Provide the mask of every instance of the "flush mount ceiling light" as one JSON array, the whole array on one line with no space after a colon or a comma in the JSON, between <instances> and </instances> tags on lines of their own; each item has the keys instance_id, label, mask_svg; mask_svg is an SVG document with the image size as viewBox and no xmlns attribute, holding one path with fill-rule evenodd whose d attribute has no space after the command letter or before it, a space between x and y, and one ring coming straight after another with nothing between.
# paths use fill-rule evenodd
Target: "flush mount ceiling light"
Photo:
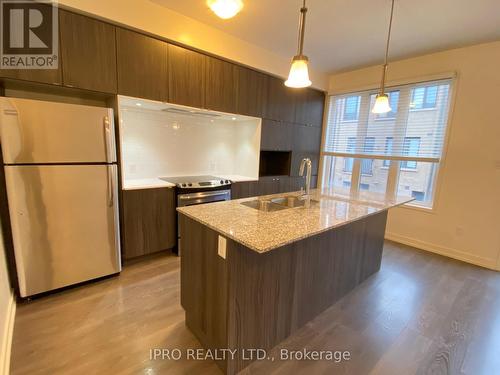
<instances>
[{"instance_id":1,"label":"flush mount ceiling light","mask_svg":"<svg viewBox=\"0 0 500 375\"><path fill-rule=\"evenodd\" d=\"M305 27L305 19L307 11L306 4L306 0L303 0L303 5L300 11L299 26L298 49L298 53L293 57L289 75L287 80L285 81L285 85L289 87L296 88L301 88L310 86L311 82L309 78L308 67L308 60L307 56L303 55L303 50Z\"/></svg>"},{"instance_id":2,"label":"flush mount ceiling light","mask_svg":"<svg viewBox=\"0 0 500 375\"><path fill-rule=\"evenodd\" d=\"M207 0L207 4L210 9L219 17L223 19L228 19L233 17L240 12L243 7L243 0Z\"/></svg>"},{"instance_id":3,"label":"flush mount ceiling light","mask_svg":"<svg viewBox=\"0 0 500 375\"><path fill-rule=\"evenodd\" d=\"M387 70L388 62L388 55L392 24L394 7L394 0L392 0L390 18L387 39L384 64L383 68L381 84L380 90L376 97L376 100L371 113L380 114L391 112L391 108L389 104L389 98L385 91L385 79Z\"/></svg>"}]
</instances>

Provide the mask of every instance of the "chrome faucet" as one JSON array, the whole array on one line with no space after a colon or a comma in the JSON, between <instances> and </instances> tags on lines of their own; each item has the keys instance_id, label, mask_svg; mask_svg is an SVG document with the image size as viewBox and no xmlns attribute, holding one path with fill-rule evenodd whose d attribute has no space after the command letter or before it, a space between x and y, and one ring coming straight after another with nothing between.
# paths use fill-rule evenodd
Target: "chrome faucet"
<instances>
[{"instance_id":1,"label":"chrome faucet","mask_svg":"<svg viewBox=\"0 0 500 375\"><path fill-rule=\"evenodd\" d=\"M304 175L304 169L306 165L308 167L307 168L305 180L305 196L309 198L310 192L311 179L312 169L312 163L310 159L308 158L304 158L301 162L299 171L299 175L302 176Z\"/></svg>"}]
</instances>

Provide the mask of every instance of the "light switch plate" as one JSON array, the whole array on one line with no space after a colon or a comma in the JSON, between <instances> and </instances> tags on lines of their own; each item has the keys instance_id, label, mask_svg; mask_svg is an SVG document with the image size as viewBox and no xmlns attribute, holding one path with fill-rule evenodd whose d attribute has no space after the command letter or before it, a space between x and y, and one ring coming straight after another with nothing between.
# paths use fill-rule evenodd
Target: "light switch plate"
<instances>
[{"instance_id":1,"label":"light switch plate","mask_svg":"<svg viewBox=\"0 0 500 375\"><path fill-rule=\"evenodd\" d=\"M224 259L226 259L226 252L227 242L226 238L220 235L218 237L218 255Z\"/></svg>"}]
</instances>

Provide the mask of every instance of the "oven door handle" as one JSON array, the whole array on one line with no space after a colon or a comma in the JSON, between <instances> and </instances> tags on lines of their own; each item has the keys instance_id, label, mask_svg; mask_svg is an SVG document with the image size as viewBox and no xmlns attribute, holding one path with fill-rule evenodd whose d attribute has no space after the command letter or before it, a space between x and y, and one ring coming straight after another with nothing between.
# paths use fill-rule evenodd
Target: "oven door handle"
<instances>
[{"instance_id":1,"label":"oven door handle","mask_svg":"<svg viewBox=\"0 0 500 375\"><path fill-rule=\"evenodd\" d=\"M231 192L229 190L225 190L223 191L204 192L189 194L182 194L177 197L181 200L187 200L200 199L204 198L218 196L227 195Z\"/></svg>"}]
</instances>

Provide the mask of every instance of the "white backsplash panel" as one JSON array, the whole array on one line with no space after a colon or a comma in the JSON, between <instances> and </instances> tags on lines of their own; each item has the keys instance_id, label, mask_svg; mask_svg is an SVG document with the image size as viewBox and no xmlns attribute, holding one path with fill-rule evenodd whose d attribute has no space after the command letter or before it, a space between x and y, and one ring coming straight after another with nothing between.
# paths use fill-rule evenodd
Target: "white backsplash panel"
<instances>
[{"instance_id":1,"label":"white backsplash panel","mask_svg":"<svg viewBox=\"0 0 500 375\"><path fill-rule=\"evenodd\" d=\"M261 120L257 118L218 113L161 103L120 97L120 139L124 181L128 180L154 178L165 176L201 175L207 174L220 175L239 175L258 178ZM179 113L167 109L180 108L184 111Z\"/></svg>"}]
</instances>

